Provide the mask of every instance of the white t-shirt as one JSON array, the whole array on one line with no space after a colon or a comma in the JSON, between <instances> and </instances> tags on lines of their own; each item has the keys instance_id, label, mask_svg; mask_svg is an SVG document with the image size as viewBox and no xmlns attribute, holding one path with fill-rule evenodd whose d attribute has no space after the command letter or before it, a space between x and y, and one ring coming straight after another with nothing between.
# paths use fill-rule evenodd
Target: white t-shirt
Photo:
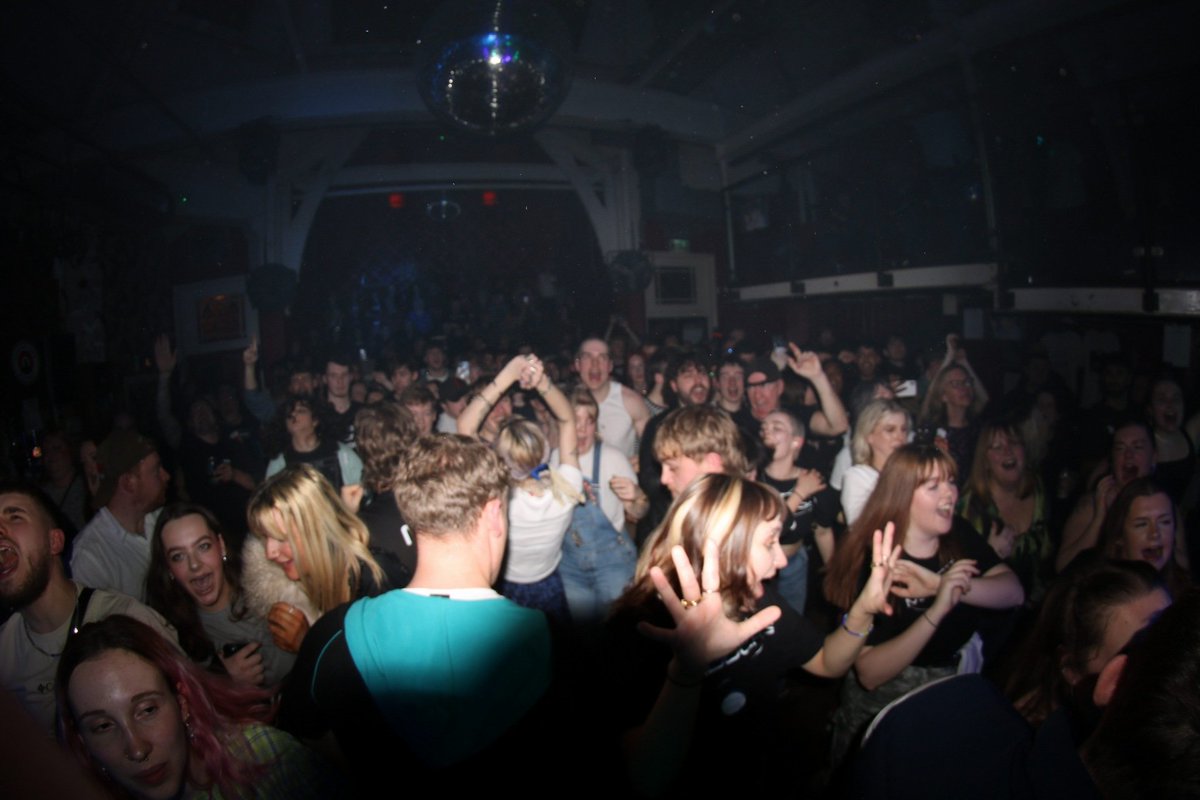
<instances>
[{"instance_id":1,"label":"white t-shirt","mask_svg":"<svg viewBox=\"0 0 1200 800\"><path fill-rule=\"evenodd\" d=\"M508 512L509 525L507 562L504 579L516 583L534 583L550 576L556 570L561 558L562 542L575 506L561 504L547 487L539 497L520 487L511 491ZM576 491L582 491L582 475L576 467L562 466L556 470Z\"/></svg>"},{"instance_id":2,"label":"white t-shirt","mask_svg":"<svg viewBox=\"0 0 1200 800\"><path fill-rule=\"evenodd\" d=\"M610 486L611 479L616 476L626 477L637 483L637 478L628 459L618 449L600 443L601 451L599 484L600 484L599 498L600 508L617 531L626 531L625 508ZM592 472L594 447L579 456L580 469L584 479L593 480ZM559 451L553 450L550 464L556 468L559 464Z\"/></svg>"},{"instance_id":3,"label":"white t-shirt","mask_svg":"<svg viewBox=\"0 0 1200 800\"><path fill-rule=\"evenodd\" d=\"M49 735L54 736L55 697L54 678L70 624L70 616L53 632L40 634L29 631L20 612L15 612L0 629L0 685L15 696ZM177 635L174 628L156 612L129 596L97 588L90 599L83 622L94 622L115 614L130 616L150 626L177 646ZM75 586L77 596L83 587L76 581Z\"/></svg>"},{"instance_id":4,"label":"white t-shirt","mask_svg":"<svg viewBox=\"0 0 1200 800\"><path fill-rule=\"evenodd\" d=\"M836 455L831 468L828 485L837 491L841 491L844 474L851 465L852 461L851 454L851 439L850 434L848 430L843 436L843 446Z\"/></svg>"},{"instance_id":5,"label":"white t-shirt","mask_svg":"<svg viewBox=\"0 0 1200 800\"><path fill-rule=\"evenodd\" d=\"M637 434L635 426L623 399L623 386L616 381L612 381L607 395L598 405L597 428L601 438L607 443L620 451L628 458L633 457L637 452Z\"/></svg>"},{"instance_id":6,"label":"white t-shirt","mask_svg":"<svg viewBox=\"0 0 1200 800\"><path fill-rule=\"evenodd\" d=\"M868 464L858 464L847 469L843 477L841 496L842 507L847 525L851 525L857 519L875 487L879 477L878 471Z\"/></svg>"},{"instance_id":7,"label":"white t-shirt","mask_svg":"<svg viewBox=\"0 0 1200 800\"><path fill-rule=\"evenodd\" d=\"M145 516L143 535L125 530L108 509L104 506L79 534L74 542L70 566L72 577L84 585L120 592L143 602L145 598L145 582L150 560L150 538L161 508Z\"/></svg>"}]
</instances>

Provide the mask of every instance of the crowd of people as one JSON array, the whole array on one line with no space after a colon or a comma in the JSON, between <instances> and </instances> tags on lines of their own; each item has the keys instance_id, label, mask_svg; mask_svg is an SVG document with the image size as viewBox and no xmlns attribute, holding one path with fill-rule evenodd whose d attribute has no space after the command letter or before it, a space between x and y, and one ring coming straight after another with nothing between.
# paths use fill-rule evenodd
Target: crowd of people
<instances>
[{"instance_id":1,"label":"crowd of people","mask_svg":"<svg viewBox=\"0 0 1200 800\"><path fill-rule=\"evenodd\" d=\"M240 387L180 379L181 361L165 336L156 340L157 419L123 421L98 441L80 443L58 430L43 436L40 472L0 482L0 683L24 713L6 715L9 729L62 744L39 752L55 778L12 764L30 797L79 771L85 795L153 798L358 796L433 776L440 791L512 785L537 795L562 790L570 763L600 789L670 797L723 787L831 797L1094 796L1200 796L1200 606L1190 585L1188 521L1200 495L1195 445L1200 416L1186 416L1181 379L1166 372L1139 382L1120 356L1103 364L1101 401L1081 410L1071 385L1032 347L1016 387L985 387L957 336L915 359L902 336L840 348L825 336L808 349L777 340L764 347L738 334L701 348L605 335L581 340L573 353L491 352L430 340L408 353L373 365L337 351L263 370L255 342L245 349Z\"/></svg>"}]
</instances>

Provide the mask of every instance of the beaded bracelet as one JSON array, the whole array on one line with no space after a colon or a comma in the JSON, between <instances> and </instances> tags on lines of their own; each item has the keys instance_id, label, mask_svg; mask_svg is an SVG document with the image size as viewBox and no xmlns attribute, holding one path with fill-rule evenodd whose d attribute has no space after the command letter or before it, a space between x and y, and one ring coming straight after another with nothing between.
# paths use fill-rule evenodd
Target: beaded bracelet
<instances>
[{"instance_id":1,"label":"beaded bracelet","mask_svg":"<svg viewBox=\"0 0 1200 800\"><path fill-rule=\"evenodd\" d=\"M851 635L857 638L864 638L872 632L874 627L873 622L868 628L866 632L862 632L856 631L848 627L848 612L843 614L841 622L841 628Z\"/></svg>"}]
</instances>

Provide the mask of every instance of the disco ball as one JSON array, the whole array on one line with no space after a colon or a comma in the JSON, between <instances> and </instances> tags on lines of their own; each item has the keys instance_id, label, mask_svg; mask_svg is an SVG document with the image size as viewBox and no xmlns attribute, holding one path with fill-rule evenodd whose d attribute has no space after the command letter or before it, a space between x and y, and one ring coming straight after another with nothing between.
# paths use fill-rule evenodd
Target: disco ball
<instances>
[{"instance_id":1,"label":"disco ball","mask_svg":"<svg viewBox=\"0 0 1200 800\"><path fill-rule=\"evenodd\" d=\"M531 130L548 118L565 99L572 77L570 38L566 25L555 10L539 3L504 0L453 0L438 7L423 29L416 57L418 88L425 105L438 117L468 131L491 136Z\"/></svg>"}]
</instances>

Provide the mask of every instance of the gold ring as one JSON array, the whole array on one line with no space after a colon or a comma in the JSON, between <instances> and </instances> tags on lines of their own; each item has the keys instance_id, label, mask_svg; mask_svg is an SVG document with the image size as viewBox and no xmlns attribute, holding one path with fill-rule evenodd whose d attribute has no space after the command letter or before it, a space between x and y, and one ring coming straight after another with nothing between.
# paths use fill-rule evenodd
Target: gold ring
<instances>
[{"instance_id":1,"label":"gold ring","mask_svg":"<svg viewBox=\"0 0 1200 800\"><path fill-rule=\"evenodd\" d=\"M680 601L684 609L687 610L699 605L702 601L698 599L696 600L691 600L684 598Z\"/></svg>"}]
</instances>

